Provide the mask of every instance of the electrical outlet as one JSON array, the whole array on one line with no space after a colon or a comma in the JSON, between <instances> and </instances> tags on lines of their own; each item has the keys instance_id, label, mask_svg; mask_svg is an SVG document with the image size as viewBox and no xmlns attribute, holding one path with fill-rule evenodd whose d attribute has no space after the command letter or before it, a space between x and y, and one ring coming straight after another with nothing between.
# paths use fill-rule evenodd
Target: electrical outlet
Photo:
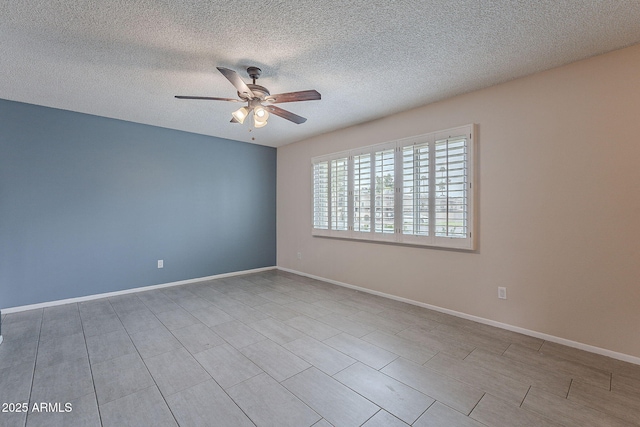
<instances>
[{"instance_id":1,"label":"electrical outlet","mask_svg":"<svg viewBox=\"0 0 640 427\"><path fill-rule=\"evenodd\" d=\"M302 258L302 252L297 252L297 257L300 261Z\"/></svg>"},{"instance_id":2,"label":"electrical outlet","mask_svg":"<svg viewBox=\"0 0 640 427\"><path fill-rule=\"evenodd\" d=\"M158 260L157 263L157 268L159 269L163 268L163 260Z\"/></svg>"},{"instance_id":3,"label":"electrical outlet","mask_svg":"<svg viewBox=\"0 0 640 427\"><path fill-rule=\"evenodd\" d=\"M498 287L498 298L501 299L507 299L507 292L506 287Z\"/></svg>"}]
</instances>

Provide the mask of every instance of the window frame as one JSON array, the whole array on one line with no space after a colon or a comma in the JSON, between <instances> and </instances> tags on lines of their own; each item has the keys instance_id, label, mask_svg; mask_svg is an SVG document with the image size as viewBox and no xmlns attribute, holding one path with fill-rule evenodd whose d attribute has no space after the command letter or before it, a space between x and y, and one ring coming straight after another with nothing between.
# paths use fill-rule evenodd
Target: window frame
<instances>
[{"instance_id":1,"label":"window frame","mask_svg":"<svg viewBox=\"0 0 640 427\"><path fill-rule=\"evenodd\" d=\"M313 236L431 247L467 250L476 250L475 210L476 182L476 124L472 124L410 137L311 158L312 170L312 191L311 212ZM462 210L462 222L466 228L466 237L451 237L436 235L436 194L438 187L442 190L442 181L436 183L436 142L453 139L452 143L465 139L464 147L463 186L449 191L450 180L447 173L446 190L446 217L448 222L450 211L448 193L465 191L461 201L466 202L466 210ZM403 220L405 216L405 202L406 176L403 169L406 165L404 152L406 148L424 144L428 145L428 229L428 235L408 234L403 233ZM348 198L347 202L348 224L347 229L339 230L331 228L332 197L331 190L333 184L331 170L332 161L347 159L347 172ZM315 171L316 165L327 161L328 178L327 213L327 228L316 228L316 200ZM369 231L357 231L363 221L356 218L362 218L360 208L367 209L361 198L368 188L361 186L354 188L357 179L354 166L356 157L370 155L368 197ZM393 150L393 164L384 166L383 171L392 167L393 194L388 193L388 173L376 181L376 153ZM393 232L376 232L376 212L380 212L382 230L388 229L388 222L384 221L386 213L385 204L393 199ZM379 194L380 210L376 211L376 198ZM378 192L377 182L382 183L382 189ZM414 210L411 217L415 221L416 211ZM449 221L444 228L448 234ZM415 156L411 167L416 167ZM357 221L359 227L353 225ZM423 217L418 214L418 220ZM413 198L414 207L416 202Z\"/></svg>"}]
</instances>

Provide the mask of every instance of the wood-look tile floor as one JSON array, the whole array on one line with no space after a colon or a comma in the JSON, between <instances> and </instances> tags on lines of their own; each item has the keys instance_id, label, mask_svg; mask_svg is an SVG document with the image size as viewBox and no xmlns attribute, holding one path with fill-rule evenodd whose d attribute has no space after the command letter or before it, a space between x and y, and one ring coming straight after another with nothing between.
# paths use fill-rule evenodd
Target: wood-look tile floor
<instances>
[{"instance_id":1,"label":"wood-look tile floor","mask_svg":"<svg viewBox=\"0 0 640 427\"><path fill-rule=\"evenodd\" d=\"M287 273L272 271L12 314L3 315L2 330L5 341L0 347L0 426L8 426L317 426L588 426L640 426L640 366L627 363L376 296ZM26 403L26 412L16 412L16 404Z\"/></svg>"}]
</instances>

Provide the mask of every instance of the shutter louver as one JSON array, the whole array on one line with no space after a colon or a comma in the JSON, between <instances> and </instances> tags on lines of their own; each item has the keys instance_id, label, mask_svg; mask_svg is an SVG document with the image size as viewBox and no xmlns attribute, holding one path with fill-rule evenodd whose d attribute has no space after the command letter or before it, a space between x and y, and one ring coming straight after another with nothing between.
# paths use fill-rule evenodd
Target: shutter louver
<instances>
[{"instance_id":1,"label":"shutter louver","mask_svg":"<svg viewBox=\"0 0 640 427\"><path fill-rule=\"evenodd\" d=\"M468 208L467 185L467 137L457 137L435 141L435 148L435 235L440 237L461 238L466 238L468 229L467 216Z\"/></svg>"}]
</instances>

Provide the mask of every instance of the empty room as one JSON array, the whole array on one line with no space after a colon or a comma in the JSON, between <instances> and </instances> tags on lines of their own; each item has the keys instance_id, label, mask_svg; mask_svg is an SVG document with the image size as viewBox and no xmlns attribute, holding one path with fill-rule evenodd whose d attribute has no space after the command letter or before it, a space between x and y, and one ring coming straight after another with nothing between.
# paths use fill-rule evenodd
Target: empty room
<instances>
[{"instance_id":1,"label":"empty room","mask_svg":"<svg viewBox=\"0 0 640 427\"><path fill-rule=\"evenodd\" d=\"M489 1L198 1L21 1L0 3L0 426L200 426L389 427L640 426L640 61L640 2L634 0Z\"/></svg>"}]
</instances>

